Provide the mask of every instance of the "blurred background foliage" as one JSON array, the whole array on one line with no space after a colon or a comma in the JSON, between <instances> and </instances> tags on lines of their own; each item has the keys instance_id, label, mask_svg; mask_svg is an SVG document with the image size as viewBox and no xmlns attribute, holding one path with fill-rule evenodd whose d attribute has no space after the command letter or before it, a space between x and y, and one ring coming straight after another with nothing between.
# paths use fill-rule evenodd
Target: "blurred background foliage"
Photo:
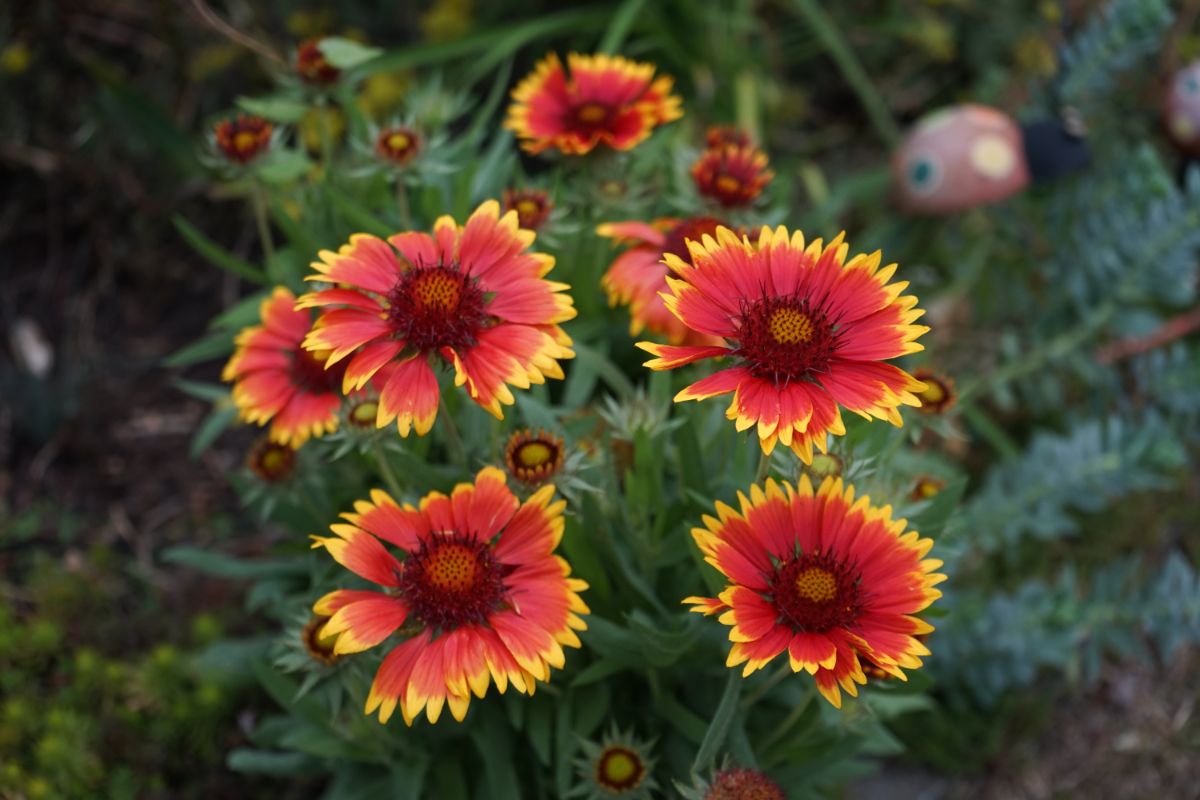
<instances>
[{"instance_id":1,"label":"blurred background foliage","mask_svg":"<svg viewBox=\"0 0 1200 800\"><path fill-rule=\"evenodd\" d=\"M1136 345L1196 305L1200 175L1160 134L1158 99L1175 69L1200 55L1195 3L1158 1L981 3L964 0L819 3L814 0L521 3L444 0L411 4L240 2L205 5L87 0L0 10L0 235L9 286L0 301L6 344L0 367L0 602L0 797L258 796L350 796L380 777L363 765L326 782L324 702L304 655L280 644L281 627L294 645L305 618L296 594L319 578L294 557L295 534L350 502L321 488L362 485L373 469L354 457L335 461L341 480L303 481L320 464L301 462L291 485L264 488L241 466L250 432L222 433L235 419L215 378L233 335L257 314L258 284L296 281L314 253L356 230L392 231L402 219L385 180L324 180L323 166L375 124L408 112L446 135L414 179L409 214L463 213L514 181L550 181L552 169L518 154L499 124L511 86L547 51L617 49L675 76L688 116L613 173L625 186L553 186L564 209L591 204L595 219L559 220L577 269L604 268L609 245L574 234L602 218L634 218L671 203L705 124L734 122L756 135L779 174L757 219L827 236L846 228L855 249L883 248L929 309L928 364L957 377L959 404L949 416L911 420L902 433L857 427L847 436L847 472L901 499L924 473L947 482L937 496L907 504L915 525L935 532L950 577L930 661L907 696L886 691L862 712L875 724L851 768L822 774L815 767L846 742L802 727L769 754L811 796L877 792L867 780L840 788L888 756L883 797L903 795L906 780L955 796L1196 796L1195 645L1200 636L1197 449L1200 367L1195 334L1153 348ZM994 207L941 218L906 217L894 209L887 159L909 124L936 107L967 101L994 104L1026 122L1077 114L1088 132L1091 166ZM731 469L715 478L685 472L692 446L713 458L720 415L689 411L682 429L655 417L670 384L631 391L642 375L622 313L578 289L575 336L602 344L580 358L556 405L580 410L602 384L618 397L603 436L643 455L603 488L630 492L629 525L682 531L703 505L679 487L659 487L666 452L686 466L680 477L705 498L728 497L754 470L743 449L720 453ZM213 181L201 133L232 107L268 115L296 133L262 170L276 252L261 252L246 181ZM323 104L310 103L278 84L296 40L331 35L379 49ZM682 657L671 636L634 612L627 627L594 624L589 642L616 655L596 676L652 649L667 664ZM544 699L496 706L550 754L553 706ZM532 394L519 418L587 438L593 431ZM595 689L563 702L585 736L599 727L608 698ZM613 589L600 569L592 590L661 602L633 576ZM436 763L431 778L447 798L464 789ZM666 693L659 714L699 725ZM634 563L672 558L657 551L632 554Z\"/></svg>"}]
</instances>

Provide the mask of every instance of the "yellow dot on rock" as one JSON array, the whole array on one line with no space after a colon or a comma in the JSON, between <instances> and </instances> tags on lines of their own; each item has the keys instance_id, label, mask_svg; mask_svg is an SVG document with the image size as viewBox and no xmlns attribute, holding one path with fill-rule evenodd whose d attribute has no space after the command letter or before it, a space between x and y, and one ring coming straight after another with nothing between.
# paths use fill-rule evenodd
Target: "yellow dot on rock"
<instances>
[{"instance_id":1,"label":"yellow dot on rock","mask_svg":"<svg viewBox=\"0 0 1200 800\"><path fill-rule=\"evenodd\" d=\"M1011 144L1002 137L994 135L982 135L971 145L970 154L970 163L977 173L986 178L994 180L1000 180L1008 176L1016 166L1017 156Z\"/></svg>"}]
</instances>

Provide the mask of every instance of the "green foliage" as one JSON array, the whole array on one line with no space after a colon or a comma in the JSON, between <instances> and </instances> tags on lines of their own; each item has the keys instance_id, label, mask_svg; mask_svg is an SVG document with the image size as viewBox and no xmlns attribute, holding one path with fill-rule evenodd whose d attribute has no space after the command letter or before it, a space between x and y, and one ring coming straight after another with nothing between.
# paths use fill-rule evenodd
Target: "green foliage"
<instances>
[{"instance_id":1,"label":"green foliage","mask_svg":"<svg viewBox=\"0 0 1200 800\"><path fill-rule=\"evenodd\" d=\"M1163 35L1173 20L1172 10L1166 0L1115 0L1098 11L1078 34L1063 48L1061 56L1064 79L1059 87L1063 101L1072 105L1094 106L1107 101L1112 91L1116 74L1131 68L1140 61L1157 52Z\"/></svg>"},{"instance_id":2,"label":"green foliage","mask_svg":"<svg viewBox=\"0 0 1200 800\"><path fill-rule=\"evenodd\" d=\"M985 568L989 559L1007 560L1025 537L1044 542L1080 533L1079 515L1098 512L1112 503L1132 493L1169 485L1170 476L1186 463L1186 452L1172 437L1173 430L1161 416L1150 413L1130 420L1115 416L1106 419L1078 421L1064 434L1038 432L1017 459L996 464L989 472L978 490L954 517L941 543L958 557L951 560L950 572Z\"/></svg>"},{"instance_id":3,"label":"green foliage","mask_svg":"<svg viewBox=\"0 0 1200 800\"><path fill-rule=\"evenodd\" d=\"M1083 579L1070 565L1051 581L1029 581L1014 592L989 596L981 593L955 598L956 608L937 633L937 654L930 666L950 691L963 693L978 704L991 707L1006 692L1032 684L1046 669L1065 675L1072 682L1085 684L1096 678L1105 657L1169 660L1182 646L1200 643L1200 576L1180 554L1173 553L1157 568L1138 559L1121 559ZM955 666L970 663L970 670Z\"/></svg>"},{"instance_id":4,"label":"green foliage","mask_svg":"<svg viewBox=\"0 0 1200 800\"><path fill-rule=\"evenodd\" d=\"M219 758L228 726L232 695L193 668L189 653L165 641L148 649L119 647L127 637L129 620L123 615L117 620L114 598L123 583L105 567L103 551L95 551L84 568L71 571L45 559L38 562L21 587L20 603L6 594L0 604L0 780L0 794L6 797L83 799L92 797L131 798L167 791L178 797L199 797L199 787L188 786L190 774ZM199 616L194 619L191 641L198 643L220 634L212 617Z\"/></svg>"}]
</instances>

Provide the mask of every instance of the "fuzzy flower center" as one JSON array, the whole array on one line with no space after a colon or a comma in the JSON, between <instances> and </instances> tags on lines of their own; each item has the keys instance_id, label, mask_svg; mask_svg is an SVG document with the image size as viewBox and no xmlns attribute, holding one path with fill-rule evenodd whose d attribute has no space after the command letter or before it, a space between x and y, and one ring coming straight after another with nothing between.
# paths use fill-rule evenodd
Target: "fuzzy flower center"
<instances>
[{"instance_id":1,"label":"fuzzy flower center","mask_svg":"<svg viewBox=\"0 0 1200 800\"><path fill-rule=\"evenodd\" d=\"M520 217L524 218L529 217L533 217L540 213L541 209L540 204L536 201L532 199L523 199L516 204L516 209Z\"/></svg>"},{"instance_id":2,"label":"fuzzy flower center","mask_svg":"<svg viewBox=\"0 0 1200 800\"><path fill-rule=\"evenodd\" d=\"M803 569L797 576L795 580L795 591L802 601L819 605L827 603L837 595L837 582L835 577L828 571L819 567L814 566Z\"/></svg>"},{"instance_id":3,"label":"fuzzy flower center","mask_svg":"<svg viewBox=\"0 0 1200 800\"><path fill-rule=\"evenodd\" d=\"M455 267L439 266L413 268L405 273L389 295L389 319L397 336L420 351L449 347L457 349L472 346L476 343L478 333L487 325L486 300L483 292L471 278Z\"/></svg>"},{"instance_id":4,"label":"fuzzy flower center","mask_svg":"<svg viewBox=\"0 0 1200 800\"><path fill-rule=\"evenodd\" d=\"M779 566L768 583L775 604L785 619L797 629L810 632L821 632L837 627L846 627L857 618L861 605L857 571L826 554L815 553L795 557Z\"/></svg>"},{"instance_id":5,"label":"fuzzy flower center","mask_svg":"<svg viewBox=\"0 0 1200 800\"><path fill-rule=\"evenodd\" d=\"M516 432L510 437L505 449L505 462L509 474L527 484L533 485L542 483L554 476L562 466L564 455L564 443L561 438L543 431L524 429Z\"/></svg>"},{"instance_id":6,"label":"fuzzy flower center","mask_svg":"<svg viewBox=\"0 0 1200 800\"><path fill-rule=\"evenodd\" d=\"M410 606L414 615L427 626L442 630L452 630L466 624L482 624L503 601L504 591L501 569L487 544L462 534L445 533L423 542L420 549L406 559L400 581L400 594Z\"/></svg>"},{"instance_id":7,"label":"fuzzy flower center","mask_svg":"<svg viewBox=\"0 0 1200 800\"><path fill-rule=\"evenodd\" d=\"M543 466L552 460L554 453L548 444L538 441L524 443L517 451L516 458L521 465L531 468Z\"/></svg>"},{"instance_id":8,"label":"fuzzy flower center","mask_svg":"<svg viewBox=\"0 0 1200 800\"><path fill-rule=\"evenodd\" d=\"M741 191L742 187L741 181L736 177L726 174L719 174L715 180L715 185L718 190L727 194L735 194Z\"/></svg>"},{"instance_id":9,"label":"fuzzy flower center","mask_svg":"<svg viewBox=\"0 0 1200 800\"><path fill-rule=\"evenodd\" d=\"M777 343L787 345L800 344L811 340L814 332L814 326L810 317L802 311L793 307L779 307L771 314L768 325L771 335Z\"/></svg>"},{"instance_id":10,"label":"fuzzy flower center","mask_svg":"<svg viewBox=\"0 0 1200 800\"><path fill-rule=\"evenodd\" d=\"M292 447L274 442L267 439L262 439L253 447L248 456L247 463L250 469L256 474L258 478L268 483L277 483L286 480L292 473L295 465L296 453Z\"/></svg>"},{"instance_id":11,"label":"fuzzy flower center","mask_svg":"<svg viewBox=\"0 0 1200 800\"><path fill-rule=\"evenodd\" d=\"M606 121L610 113L608 108L598 103L586 103L576 109L575 114L576 119L581 125L593 127L597 126Z\"/></svg>"},{"instance_id":12,"label":"fuzzy flower center","mask_svg":"<svg viewBox=\"0 0 1200 800\"><path fill-rule=\"evenodd\" d=\"M600 756L596 768L596 779L598 784L613 793L622 793L635 788L645 776L645 766L638 754L626 748L618 746L608 746Z\"/></svg>"},{"instance_id":13,"label":"fuzzy flower center","mask_svg":"<svg viewBox=\"0 0 1200 800\"><path fill-rule=\"evenodd\" d=\"M740 324L738 354L744 359L755 377L772 380L779 385L825 372L836 349L837 333L820 312L812 308L806 299L794 297L766 297L744 308Z\"/></svg>"},{"instance_id":14,"label":"fuzzy flower center","mask_svg":"<svg viewBox=\"0 0 1200 800\"><path fill-rule=\"evenodd\" d=\"M420 148L420 141L415 131L402 127L385 130L379 134L376 144L376 148L379 154L386 159L401 165L406 164L416 156Z\"/></svg>"},{"instance_id":15,"label":"fuzzy flower center","mask_svg":"<svg viewBox=\"0 0 1200 800\"><path fill-rule=\"evenodd\" d=\"M234 137L234 147L240 152L248 151L254 148L257 144L260 138L258 134L250 131L243 130L236 133Z\"/></svg>"},{"instance_id":16,"label":"fuzzy flower center","mask_svg":"<svg viewBox=\"0 0 1200 800\"><path fill-rule=\"evenodd\" d=\"M933 405L940 403L945 399L946 393L942 385L934 379L926 378L925 380L926 388L918 393L918 397L924 402Z\"/></svg>"}]
</instances>

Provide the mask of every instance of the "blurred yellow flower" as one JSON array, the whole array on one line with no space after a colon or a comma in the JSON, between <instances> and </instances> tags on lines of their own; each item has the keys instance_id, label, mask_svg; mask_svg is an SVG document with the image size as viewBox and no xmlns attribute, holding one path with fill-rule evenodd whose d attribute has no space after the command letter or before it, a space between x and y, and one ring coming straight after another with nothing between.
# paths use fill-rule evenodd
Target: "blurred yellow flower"
<instances>
[{"instance_id":1,"label":"blurred yellow flower","mask_svg":"<svg viewBox=\"0 0 1200 800\"><path fill-rule=\"evenodd\" d=\"M398 110L412 83L412 75L407 69L373 74L366 78L358 95L357 104L363 113L376 120L383 120Z\"/></svg>"},{"instance_id":2,"label":"blurred yellow flower","mask_svg":"<svg viewBox=\"0 0 1200 800\"><path fill-rule=\"evenodd\" d=\"M474 0L436 0L428 11L421 15L419 23L424 38L431 42L443 42L460 38L468 32L473 24Z\"/></svg>"},{"instance_id":3,"label":"blurred yellow flower","mask_svg":"<svg viewBox=\"0 0 1200 800\"><path fill-rule=\"evenodd\" d=\"M10 75L18 75L24 73L29 67L32 62L33 56L31 49L23 42L17 41L9 44L0 51L0 71Z\"/></svg>"},{"instance_id":4,"label":"blurred yellow flower","mask_svg":"<svg viewBox=\"0 0 1200 800\"><path fill-rule=\"evenodd\" d=\"M314 108L308 110L300 121L298 128L305 147L312 155L320 154L323 149L323 137L327 136L330 146L335 146L341 142L345 134L346 125L345 114L339 109L334 107Z\"/></svg>"}]
</instances>

